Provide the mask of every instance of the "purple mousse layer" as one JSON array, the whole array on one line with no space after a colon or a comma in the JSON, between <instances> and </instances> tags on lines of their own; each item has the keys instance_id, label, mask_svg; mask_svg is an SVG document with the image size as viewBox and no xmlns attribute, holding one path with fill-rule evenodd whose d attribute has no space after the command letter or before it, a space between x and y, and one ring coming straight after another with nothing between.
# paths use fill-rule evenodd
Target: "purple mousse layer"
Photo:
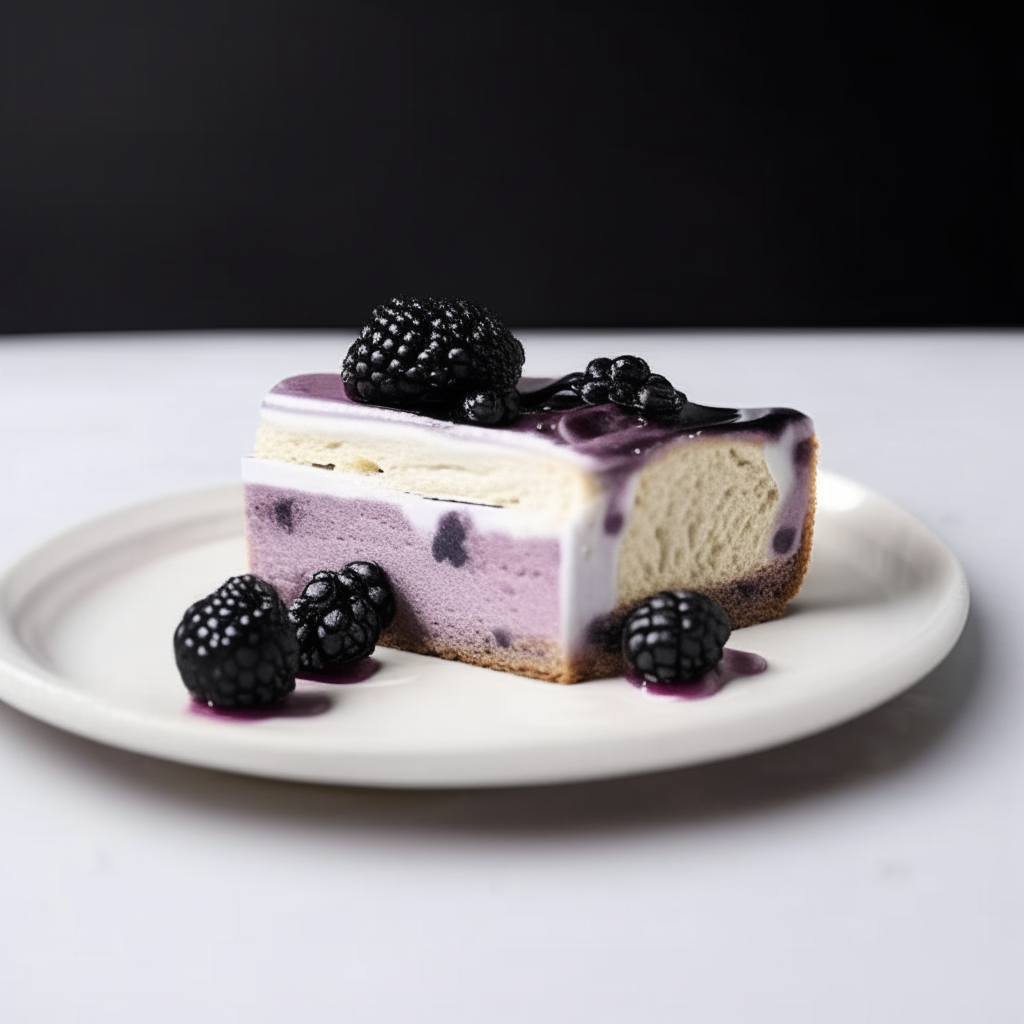
<instances>
[{"instance_id":1,"label":"purple mousse layer","mask_svg":"<svg viewBox=\"0 0 1024 1024\"><path fill-rule=\"evenodd\" d=\"M525 642L558 644L561 629L560 584L561 555L559 541L553 538L517 538L478 530L471 515L450 508L452 503L405 497L427 509L437 508L432 529L425 529L423 514L416 514L417 526L396 502L341 497L249 483L245 486L247 535L251 570L272 584L286 603L293 601L312 574L322 568L338 570L352 560L374 560L388 572L396 591L397 615L392 630L415 646L430 641L434 646L501 650Z\"/></svg>"}]
</instances>

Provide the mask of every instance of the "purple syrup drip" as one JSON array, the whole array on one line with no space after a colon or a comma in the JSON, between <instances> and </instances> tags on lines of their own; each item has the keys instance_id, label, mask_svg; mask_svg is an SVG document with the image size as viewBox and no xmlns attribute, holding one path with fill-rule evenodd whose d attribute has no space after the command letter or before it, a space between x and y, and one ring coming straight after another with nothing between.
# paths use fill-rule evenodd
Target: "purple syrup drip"
<instances>
[{"instance_id":1,"label":"purple syrup drip","mask_svg":"<svg viewBox=\"0 0 1024 1024\"><path fill-rule=\"evenodd\" d=\"M625 524L625 517L623 513L613 507L615 503L614 500L609 502L609 510L603 522L603 529L605 533L610 536L615 536L620 532Z\"/></svg>"},{"instance_id":2,"label":"purple syrup drip","mask_svg":"<svg viewBox=\"0 0 1024 1024\"><path fill-rule=\"evenodd\" d=\"M357 662L339 667L331 673L320 674L302 671L295 677L299 680L339 685L338 684L350 685L364 682L373 676L381 667L379 662L370 656Z\"/></svg>"},{"instance_id":3,"label":"purple syrup drip","mask_svg":"<svg viewBox=\"0 0 1024 1024\"><path fill-rule=\"evenodd\" d=\"M271 390L271 394L327 401L335 401L347 404L355 404L346 394L340 374L322 373L295 375L281 381Z\"/></svg>"},{"instance_id":4,"label":"purple syrup drip","mask_svg":"<svg viewBox=\"0 0 1024 1024\"><path fill-rule=\"evenodd\" d=\"M278 718L301 718L317 716L330 710L334 702L331 696L322 692L292 692L281 704L269 708L251 709L221 709L209 706L194 700L188 705L188 712L199 716L231 721L250 722Z\"/></svg>"},{"instance_id":5,"label":"purple syrup drip","mask_svg":"<svg viewBox=\"0 0 1024 1024\"><path fill-rule=\"evenodd\" d=\"M524 413L519 420L505 429L515 432L534 433L549 439L556 445L568 447L599 462L604 473L614 473L617 469L627 476L665 444L686 437L695 438L703 434L732 434L755 433L775 439L792 423L807 420L803 414L791 409L755 409L741 410L700 406L695 403L686 403L678 417L665 421L649 421L639 414L608 404L567 409Z\"/></svg>"},{"instance_id":6,"label":"purple syrup drip","mask_svg":"<svg viewBox=\"0 0 1024 1024\"><path fill-rule=\"evenodd\" d=\"M624 468L619 467L604 472L604 478L607 496L607 507L603 525L604 533L609 536L615 536L619 534L625 525L627 512L625 498L626 493L633 476L632 467Z\"/></svg>"},{"instance_id":7,"label":"purple syrup drip","mask_svg":"<svg viewBox=\"0 0 1024 1024\"><path fill-rule=\"evenodd\" d=\"M712 670L700 678L684 684L673 684L652 683L633 673L627 673L627 679L633 685L649 694L687 700L706 698L714 695L730 682L738 678L759 674L765 671L768 667L765 659L758 654L727 648L723 652L722 661Z\"/></svg>"}]
</instances>

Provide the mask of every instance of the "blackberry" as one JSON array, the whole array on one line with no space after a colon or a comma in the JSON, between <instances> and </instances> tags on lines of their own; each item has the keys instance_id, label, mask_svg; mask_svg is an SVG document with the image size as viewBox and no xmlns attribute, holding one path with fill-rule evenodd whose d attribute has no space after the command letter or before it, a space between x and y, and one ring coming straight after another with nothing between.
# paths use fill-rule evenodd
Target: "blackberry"
<instances>
[{"instance_id":1,"label":"blackberry","mask_svg":"<svg viewBox=\"0 0 1024 1024\"><path fill-rule=\"evenodd\" d=\"M463 298L416 298L399 296L377 307L342 361L341 375L350 398L369 403L449 414L463 397L475 391L494 390L503 393L513 390L520 377L525 357L522 345L492 312Z\"/></svg>"},{"instance_id":2,"label":"blackberry","mask_svg":"<svg viewBox=\"0 0 1024 1024\"><path fill-rule=\"evenodd\" d=\"M642 413L652 419L666 419L679 413L686 401L685 395L675 389L671 383L663 376L658 374L651 374L645 382L637 389L636 408Z\"/></svg>"},{"instance_id":3,"label":"blackberry","mask_svg":"<svg viewBox=\"0 0 1024 1024\"><path fill-rule=\"evenodd\" d=\"M652 374L646 361L636 356L624 355L613 360L601 357L590 361L583 375L570 382L571 389L588 404L601 404L610 402L653 419L670 418L679 412L686 401L686 396L675 390L672 384L662 375Z\"/></svg>"},{"instance_id":4,"label":"blackberry","mask_svg":"<svg viewBox=\"0 0 1024 1024\"><path fill-rule=\"evenodd\" d=\"M174 634L175 659L183 681L194 697L212 707L234 709L267 707L283 700L295 687L295 674L299 665L298 644L284 604L270 585L251 574L230 578L217 590L188 608Z\"/></svg>"},{"instance_id":5,"label":"blackberry","mask_svg":"<svg viewBox=\"0 0 1024 1024\"><path fill-rule=\"evenodd\" d=\"M584 373L584 378L576 389L580 396L589 404L603 404L609 401L608 390L611 364L611 360L603 357L593 359L589 362Z\"/></svg>"},{"instance_id":6,"label":"blackberry","mask_svg":"<svg viewBox=\"0 0 1024 1024\"><path fill-rule=\"evenodd\" d=\"M386 629L394 619L396 608L395 601L389 578L386 573L377 563L369 561L355 561L347 564L339 575L361 584L365 589L368 598L377 613L380 631Z\"/></svg>"},{"instance_id":7,"label":"blackberry","mask_svg":"<svg viewBox=\"0 0 1024 1024\"><path fill-rule=\"evenodd\" d=\"M639 388L649 379L651 371L648 364L640 357L627 355L618 357L612 361L607 374L609 400L623 406L636 407Z\"/></svg>"},{"instance_id":8,"label":"blackberry","mask_svg":"<svg viewBox=\"0 0 1024 1024\"><path fill-rule=\"evenodd\" d=\"M478 391L465 396L456 412L456 418L463 422L485 426L496 426L511 422L518 418L520 409L519 395L516 389L503 393L493 390Z\"/></svg>"},{"instance_id":9,"label":"blackberry","mask_svg":"<svg viewBox=\"0 0 1024 1024\"><path fill-rule=\"evenodd\" d=\"M349 575L322 569L314 574L288 612L299 645L299 665L303 670L323 671L362 659L373 651L380 633L380 617L368 594L366 585L357 573Z\"/></svg>"},{"instance_id":10,"label":"blackberry","mask_svg":"<svg viewBox=\"0 0 1024 1024\"><path fill-rule=\"evenodd\" d=\"M622 650L626 662L647 682L666 684L687 683L699 678L718 665L731 630L726 612L716 603L700 593L684 591L664 591L650 597L630 613L623 627Z\"/></svg>"}]
</instances>

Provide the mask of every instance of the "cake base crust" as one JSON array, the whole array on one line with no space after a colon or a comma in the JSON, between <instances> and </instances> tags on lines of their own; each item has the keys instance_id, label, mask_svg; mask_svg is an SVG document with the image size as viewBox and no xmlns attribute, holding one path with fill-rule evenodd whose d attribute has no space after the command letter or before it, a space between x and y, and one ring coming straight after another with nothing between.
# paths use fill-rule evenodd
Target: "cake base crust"
<instances>
[{"instance_id":1,"label":"cake base crust","mask_svg":"<svg viewBox=\"0 0 1024 1024\"><path fill-rule=\"evenodd\" d=\"M380 645L473 665L560 684L571 684L591 679L619 675L623 670L621 652L595 650L575 659L567 658L558 643L544 640L516 640L508 647L458 647L426 637L416 638L390 627L381 637Z\"/></svg>"}]
</instances>

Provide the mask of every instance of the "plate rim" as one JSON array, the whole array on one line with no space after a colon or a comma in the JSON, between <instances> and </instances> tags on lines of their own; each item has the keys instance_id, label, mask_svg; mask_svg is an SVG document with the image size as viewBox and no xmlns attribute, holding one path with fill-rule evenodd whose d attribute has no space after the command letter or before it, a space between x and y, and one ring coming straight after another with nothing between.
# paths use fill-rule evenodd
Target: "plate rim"
<instances>
[{"instance_id":1,"label":"plate rim","mask_svg":"<svg viewBox=\"0 0 1024 1024\"><path fill-rule=\"evenodd\" d=\"M679 739L673 729L649 745L646 757L620 755L602 769L577 756L578 741L560 743L556 766L484 771L479 763L470 778L459 767L465 752L328 753L312 747L299 757L273 733L244 729L219 731L197 745L192 724L120 706L64 684L62 677L34 658L16 630L14 616L28 598L70 555L77 562L111 548L111 541L133 526L132 540L183 522L185 512L201 533L203 523L220 523L236 512L241 530L241 483L233 482L179 492L117 508L74 524L24 553L0 573L0 700L29 716L57 728L120 749L189 765L255 776L318 783L406 789L487 788L568 783L670 770L768 749L819 732L870 711L911 686L944 660L962 633L971 604L965 573L953 552L930 528L893 501L844 476L821 470L818 481L849 486L892 515L903 518L940 558L944 597L923 630L932 643L909 645L898 660L859 666L876 670L871 685L860 692L845 692L842 710L808 715L803 701L790 711L804 712L758 739L737 735L731 744L719 737L712 750L700 748L661 750Z\"/></svg>"}]
</instances>

